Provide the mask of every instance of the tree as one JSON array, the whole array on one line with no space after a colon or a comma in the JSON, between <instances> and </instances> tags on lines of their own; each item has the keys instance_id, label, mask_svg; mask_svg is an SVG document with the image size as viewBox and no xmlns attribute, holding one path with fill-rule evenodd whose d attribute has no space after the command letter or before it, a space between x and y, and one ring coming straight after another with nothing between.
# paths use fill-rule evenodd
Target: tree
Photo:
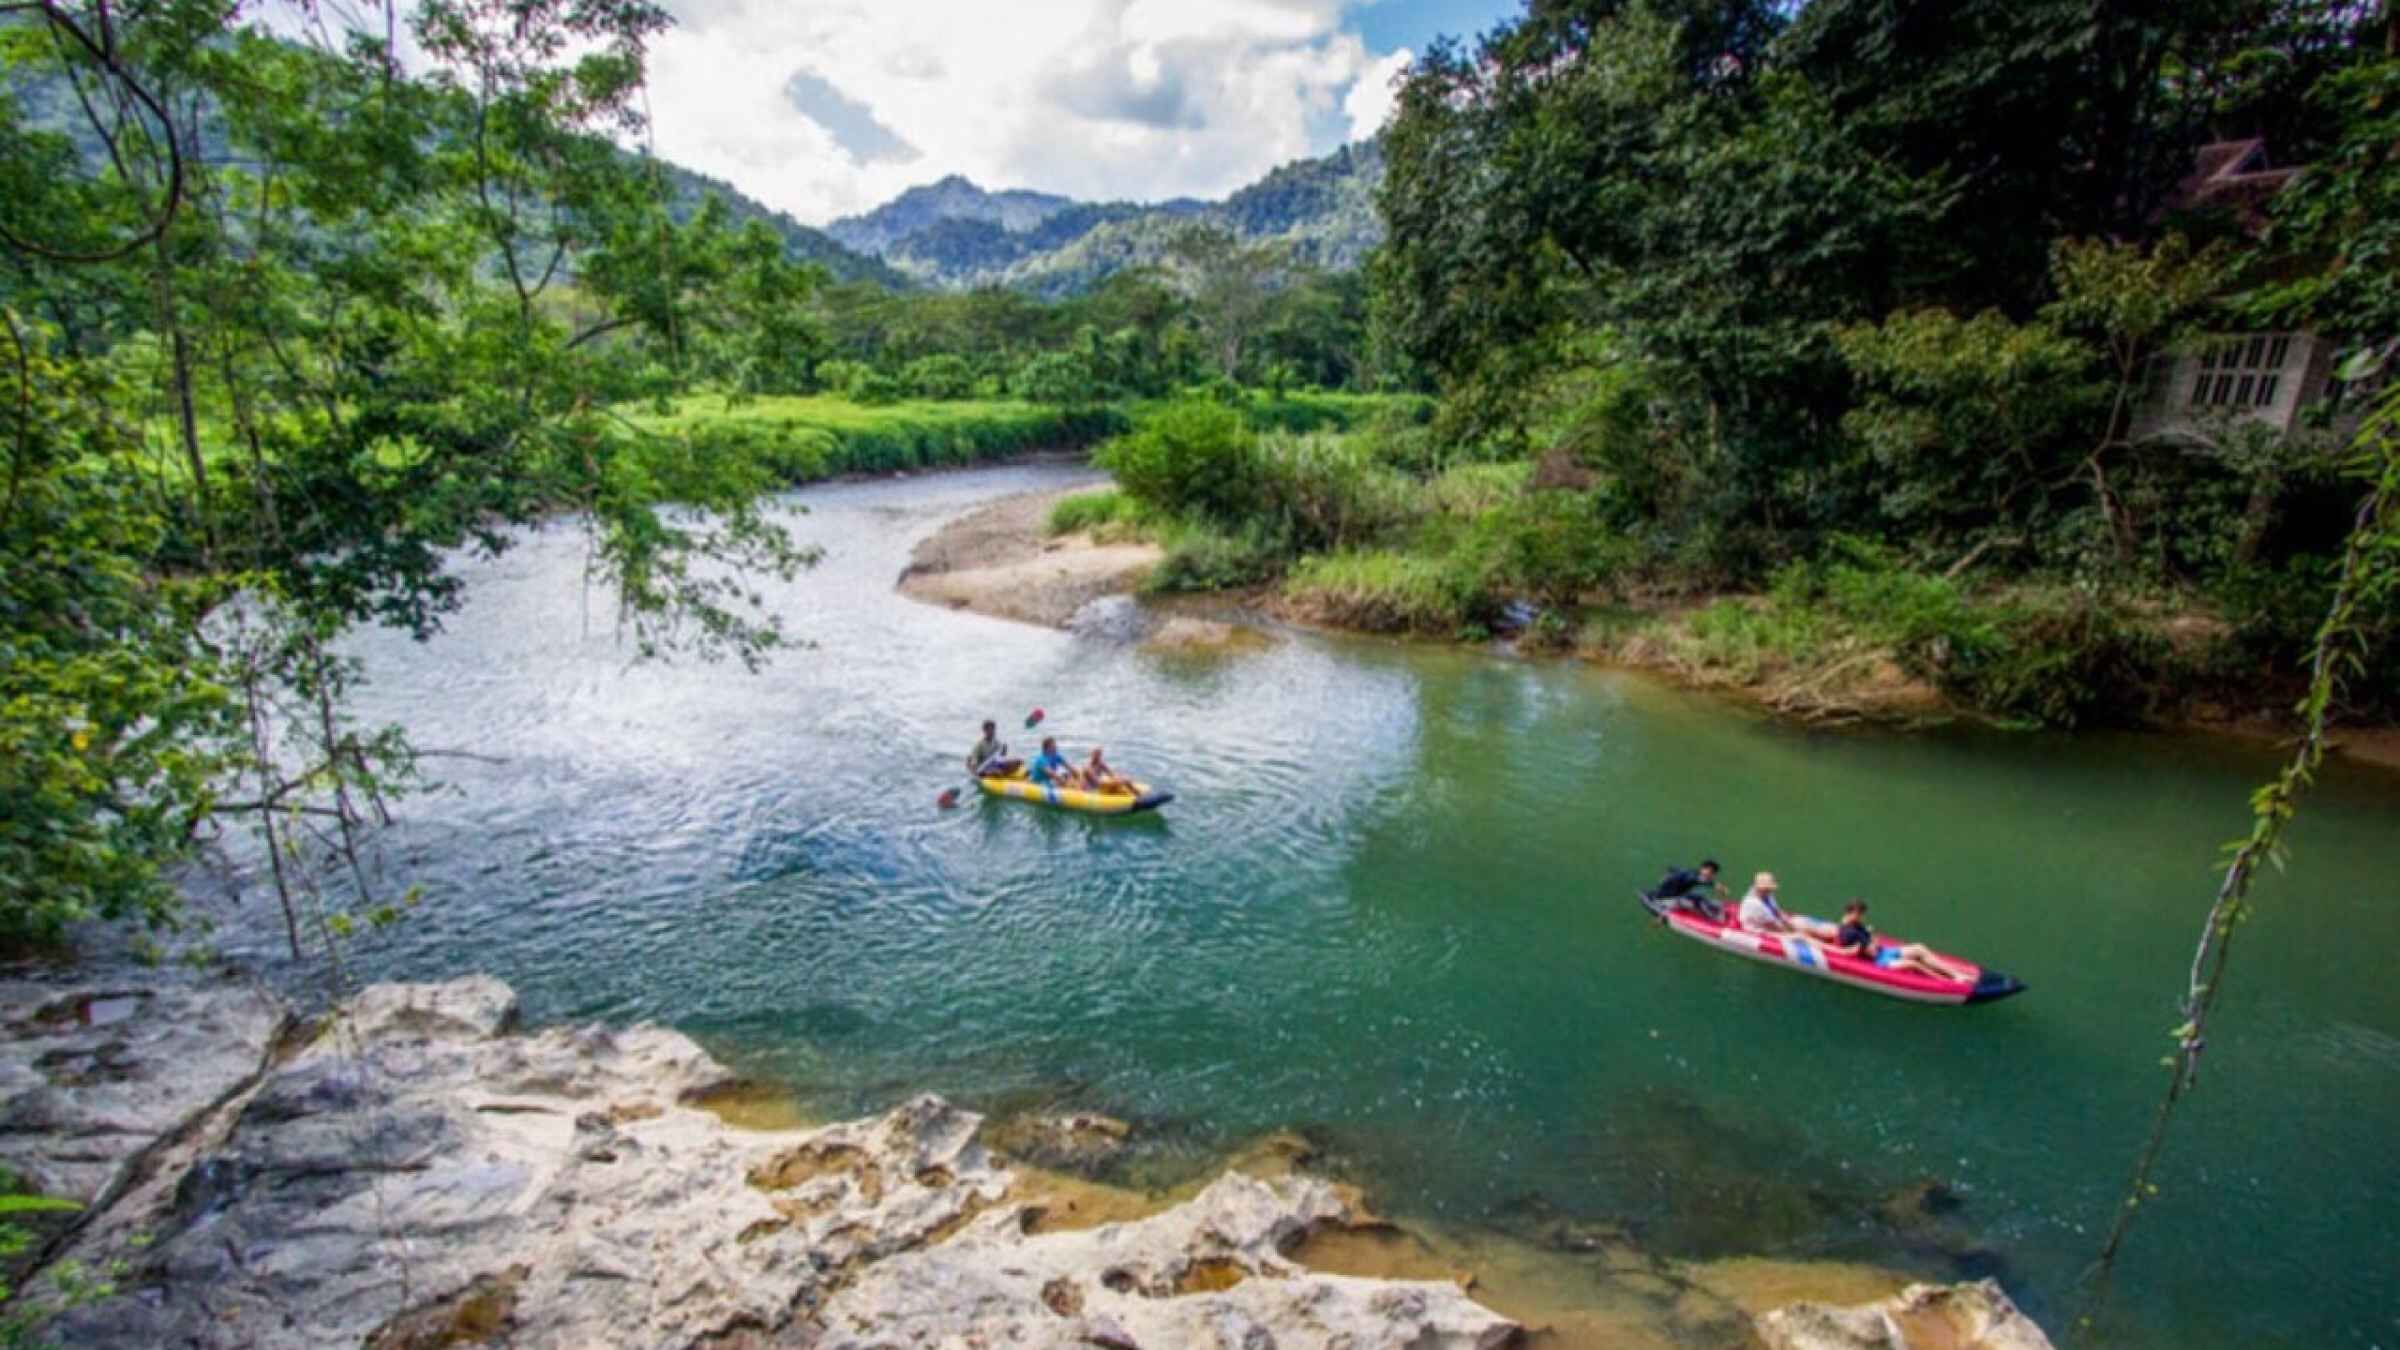
<instances>
[{"instance_id":1,"label":"tree","mask_svg":"<svg viewBox=\"0 0 2400 1350\"><path fill-rule=\"evenodd\" d=\"M1229 380L1237 380L1245 347L1255 337L1268 316L1276 289L1284 280L1289 263L1289 249L1280 243L1246 244L1226 230L1194 225L1177 235L1170 248L1173 271L1215 353L1220 375Z\"/></svg>"},{"instance_id":2,"label":"tree","mask_svg":"<svg viewBox=\"0 0 2400 1350\"><path fill-rule=\"evenodd\" d=\"M2259 321L2314 327L2341 336L2370 354L2400 340L2400 54L2350 67L2326 78L2315 91L2314 105L2340 131L2325 154L2272 202L2266 241L2282 264L2248 296L2247 311Z\"/></svg>"},{"instance_id":3,"label":"tree","mask_svg":"<svg viewBox=\"0 0 2400 1350\"><path fill-rule=\"evenodd\" d=\"M815 281L769 240L706 208L675 218L658 174L610 138L637 135L642 52L666 15L640 0L425 0L410 20L430 68L412 76L377 33L351 35L334 51L235 27L224 6L181 0L124 8L60 0L0 27L8 89L47 95L0 100L0 373L9 393L0 416L0 747L0 932L45 936L82 917L173 916L162 872L230 825L257 837L292 945L338 922L317 882L334 872L368 905L361 850L424 754L400 729L357 726L347 707L362 673L335 645L349 627L380 622L429 638L461 600L451 550L503 551L518 525L567 511L591 532L593 572L614 587L634 650L761 658L781 637L742 578L810 561L759 501L774 481L763 462L690 452L614 411L712 377L763 388L786 381L809 359L806 327L781 323Z\"/></svg>"}]
</instances>

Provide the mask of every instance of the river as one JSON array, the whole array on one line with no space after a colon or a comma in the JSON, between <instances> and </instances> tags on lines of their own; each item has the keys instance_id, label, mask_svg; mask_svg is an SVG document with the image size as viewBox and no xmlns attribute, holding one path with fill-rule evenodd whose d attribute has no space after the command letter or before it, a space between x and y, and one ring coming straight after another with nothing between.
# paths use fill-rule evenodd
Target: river
<instances>
[{"instance_id":1,"label":"river","mask_svg":"<svg viewBox=\"0 0 2400 1350\"><path fill-rule=\"evenodd\" d=\"M1992 1272L2057 1333L2149 1119L2212 859L2272 761L2258 748L2155 736L1810 734L1625 675L1456 649L1284 633L1261 652L1177 657L912 603L891 588L913 541L981 499L1071 481L1081 470L1022 467L807 489L797 527L827 559L769 597L809 648L770 666L635 665L581 585L582 539L562 525L469 572L471 602L434 643L375 633L354 644L374 678L363 711L502 762L437 761L452 790L410 801L389 862L426 886L426 905L357 949L366 975L429 978L486 969L515 984L533 1021L662 1019L830 1116L931 1089L986 1107L1059 1100L1135 1119L1159 1176L1277 1127L1302 1127L1393 1212L1432 1224L1509 1226L1541 1213L1623 1225L1652 1249L1689 1257L1745 1253L1866 1260L1945 1279ZM2335 766L2296 830L2291 871L2265 880L2206 1062L2121 1275L2112 1343L2145 1348L2399 1344L2400 986L2389 971L2400 937L2400 788L2390 776ZM1865 894L1881 924L2018 974L2032 992L1988 1008L1922 1009L1714 955L1640 921L1633 889L1708 852L1739 877L1769 866L1802 910ZM984 715L1012 730L1037 705L1071 750L1102 737L1112 759L1179 794L1160 816L1107 821L979 799L935 809ZM1957 1205L1928 1224L1891 1221L1883 1197L1930 1179Z\"/></svg>"}]
</instances>

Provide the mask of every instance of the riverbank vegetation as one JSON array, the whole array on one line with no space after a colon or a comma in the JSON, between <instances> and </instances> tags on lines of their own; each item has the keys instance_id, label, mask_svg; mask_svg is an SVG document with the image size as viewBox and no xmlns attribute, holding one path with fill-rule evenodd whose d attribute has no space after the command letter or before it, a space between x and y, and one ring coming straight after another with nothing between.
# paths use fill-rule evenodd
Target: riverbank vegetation
<instances>
[{"instance_id":1,"label":"riverbank vegetation","mask_svg":"<svg viewBox=\"0 0 2400 1350\"><path fill-rule=\"evenodd\" d=\"M2400 342L2400 286L2390 265L2395 20L2376 6L2198 4L2148 18L2040 5L1970 5L1937 19L1829 0L1802 8L1697 3L1556 5L1417 63L1385 139L1387 243L1371 264L1376 340L1424 374L1440 396L1430 425L1382 424L1342 437L1290 438L1195 411L1162 417L1100 452L1141 505L1180 524L1161 586L1275 584L1304 616L1339 624L1469 638L1524 623L1538 642L1667 668L1819 716L1876 711L1886 691L1921 713L1920 690L2007 722L2066 725L2259 712L2291 703L2359 493L2358 431ZM2360 720L2400 712L2400 613L2387 594L2361 614L2362 677L2342 685L2338 714Z\"/></svg>"},{"instance_id":2,"label":"riverbank vegetation","mask_svg":"<svg viewBox=\"0 0 2400 1350\"><path fill-rule=\"evenodd\" d=\"M2373 5L2196 4L2146 19L2055 5L1972 5L1926 19L1844 0L1790 6L1665 1L1540 6L1471 44L1437 44L1412 69L1380 148L1386 242L1364 272L1328 272L1206 228L1065 298L838 283L760 220L740 220L643 155L642 52L667 19L650 5L418 6L404 63L384 31L338 31L308 8L278 37L205 6L39 5L0 22L1 454L1 930L49 934L80 918L173 915L161 868L242 838L278 893L288 937L379 917L366 838L439 750L348 719L340 635L364 623L433 635L460 600L451 552L504 550L520 524L582 521L628 651L762 659L783 636L739 578L811 561L763 496L792 483L1096 444L1123 497L1061 507L1062 526L1143 533L1164 547L1158 589L1268 588L1295 613L1332 624L1473 639L1496 633L1753 690L1801 713L1849 716L1897 689L2014 722L2072 725L2272 708L2288 701L2357 496L2353 429L2390 375L2396 299L2392 16ZM2343 684L2339 717L2390 717L2400 620L2382 591L2360 606L2364 677Z\"/></svg>"},{"instance_id":3,"label":"riverbank vegetation","mask_svg":"<svg viewBox=\"0 0 2400 1350\"><path fill-rule=\"evenodd\" d=\"M956 294L887 288L888 270L837 282L792 237L649 157L641 81L647 45L670 20L649 3L486 5L435 0L363 26L308 5L237 9L173 1L139 6L44 2L0 17L0 655L0 939L52 939L82 919L177 920L172 866L215 857L270 888L293 952L397 915L413 893L381 884L375 831L448 753L348 712L362 670L339 653L344 632L377 623L432 638L463 599L450 559L506 550L524 525L566 519L589 531L590 580L616 598L614 627L628 654L764 660L786 637L744 578L805 568L815 555L764 500L775 489L830 476L950 466L1038 449L1073 449L1125 430L1147 403L1196 392L1293 432L1356 425L1391 402L1365 339L1366 284L1200 228L1176 240L1163 265L1123 272L1059 304L1001 290Z\"/></svg>"}]
</instances>

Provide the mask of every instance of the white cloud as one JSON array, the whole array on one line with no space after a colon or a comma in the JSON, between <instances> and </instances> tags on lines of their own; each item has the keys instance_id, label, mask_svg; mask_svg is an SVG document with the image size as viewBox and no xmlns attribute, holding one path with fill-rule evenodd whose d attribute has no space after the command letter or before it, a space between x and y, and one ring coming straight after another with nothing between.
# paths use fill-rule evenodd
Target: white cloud
<instances>
[{"instance_id":1,"label":"white cloud","mask_svg":"<svg viewBox=\"0 0 2400 1350\"><path fill-rule=\"evenodd\" d=\"M1343 111L1348 120L1351 139L1364 139L1380 131L1389 119L1397 104L1397 81L1413 61L1413 53L1403 48L1372 62L1360 76L1343 100Z\"/></svg>"},{"instance_id":2,"label":"white cloud","mask_svg":"<svg viewBox=\"0 0 2400 1350\"><path fill-rule=\"evenodd\" d=\"M1408 54L1374 54L1344 24L1339 0L670 0L682 23L653 47L650 97L659 154L718 177L812 224L870 208L908 187L955 171L989 187L1030 187L1093 199L1220 195L1288 159L1319 153L1379 127L1391 104L1389 82ZM788 96L796 73L852 102L917 156L853 154Z\"/></svg>"}]
</instances>

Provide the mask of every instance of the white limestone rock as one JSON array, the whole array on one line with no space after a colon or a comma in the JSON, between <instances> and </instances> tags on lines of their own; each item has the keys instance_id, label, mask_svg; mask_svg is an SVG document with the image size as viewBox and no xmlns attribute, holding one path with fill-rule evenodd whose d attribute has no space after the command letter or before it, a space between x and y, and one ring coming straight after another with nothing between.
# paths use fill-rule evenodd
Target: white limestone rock
<instances>
[{"instance_id":1,"label":"white limestone rock","mask_svg":"<svg viewBox=\"0 0 2400 1350\"><path fill-rule=\"evenodd\" d=\"M235 983L190 984L127 980L65 986L26 981L0 982L0 1164L34 1190L88 1205L105 1202L126 1186L137 1162L164 1139L177 1135L256 1077L289 1018L280 1002L259 988Z\"/></svg>"},{"instance_id":2,"label":"white limestone rock","mask_svg":"<svg viewBox=\"0 0 2400 1350\"><path fill-rule=\"evenodd\" d=\"M1847 1309L1804 1302L1769 1312L1756 1321L1760 1338L1769 1350L2053 1350L2051 1341L2034 1322L2024 1316L1995 1281L1988 1280L1951 1286L1911 1285L1893 1298Z\"/></svg>"},{"instance_id":3,"label":"white limestone rock","mask_svg":"<svg viewBox=\"0 0 2400 1350\"><path fill-rule=\"evenodd\" d=\"M1454 1284L1363 1279L1312 1273L1281 1254L1312 1227L1351 1218L1340 1195L1326 1182L1301 1176L1266 1182L1236 1173L1222 1177L1189 1202L1147 1219L1076 1232L1024 1235L1024 1212L1013 1207L985 1214L947 1243L882 1260L834 1295L821 1311L822 1350L868 1350L884 1346L986 1344L1037 1347L1276 1347L1280 1350L1365 1350L1369 1347L1482 1350L1508 1343L1520 1328L1472 1301Z\"/></svg>"}]
</instances>

